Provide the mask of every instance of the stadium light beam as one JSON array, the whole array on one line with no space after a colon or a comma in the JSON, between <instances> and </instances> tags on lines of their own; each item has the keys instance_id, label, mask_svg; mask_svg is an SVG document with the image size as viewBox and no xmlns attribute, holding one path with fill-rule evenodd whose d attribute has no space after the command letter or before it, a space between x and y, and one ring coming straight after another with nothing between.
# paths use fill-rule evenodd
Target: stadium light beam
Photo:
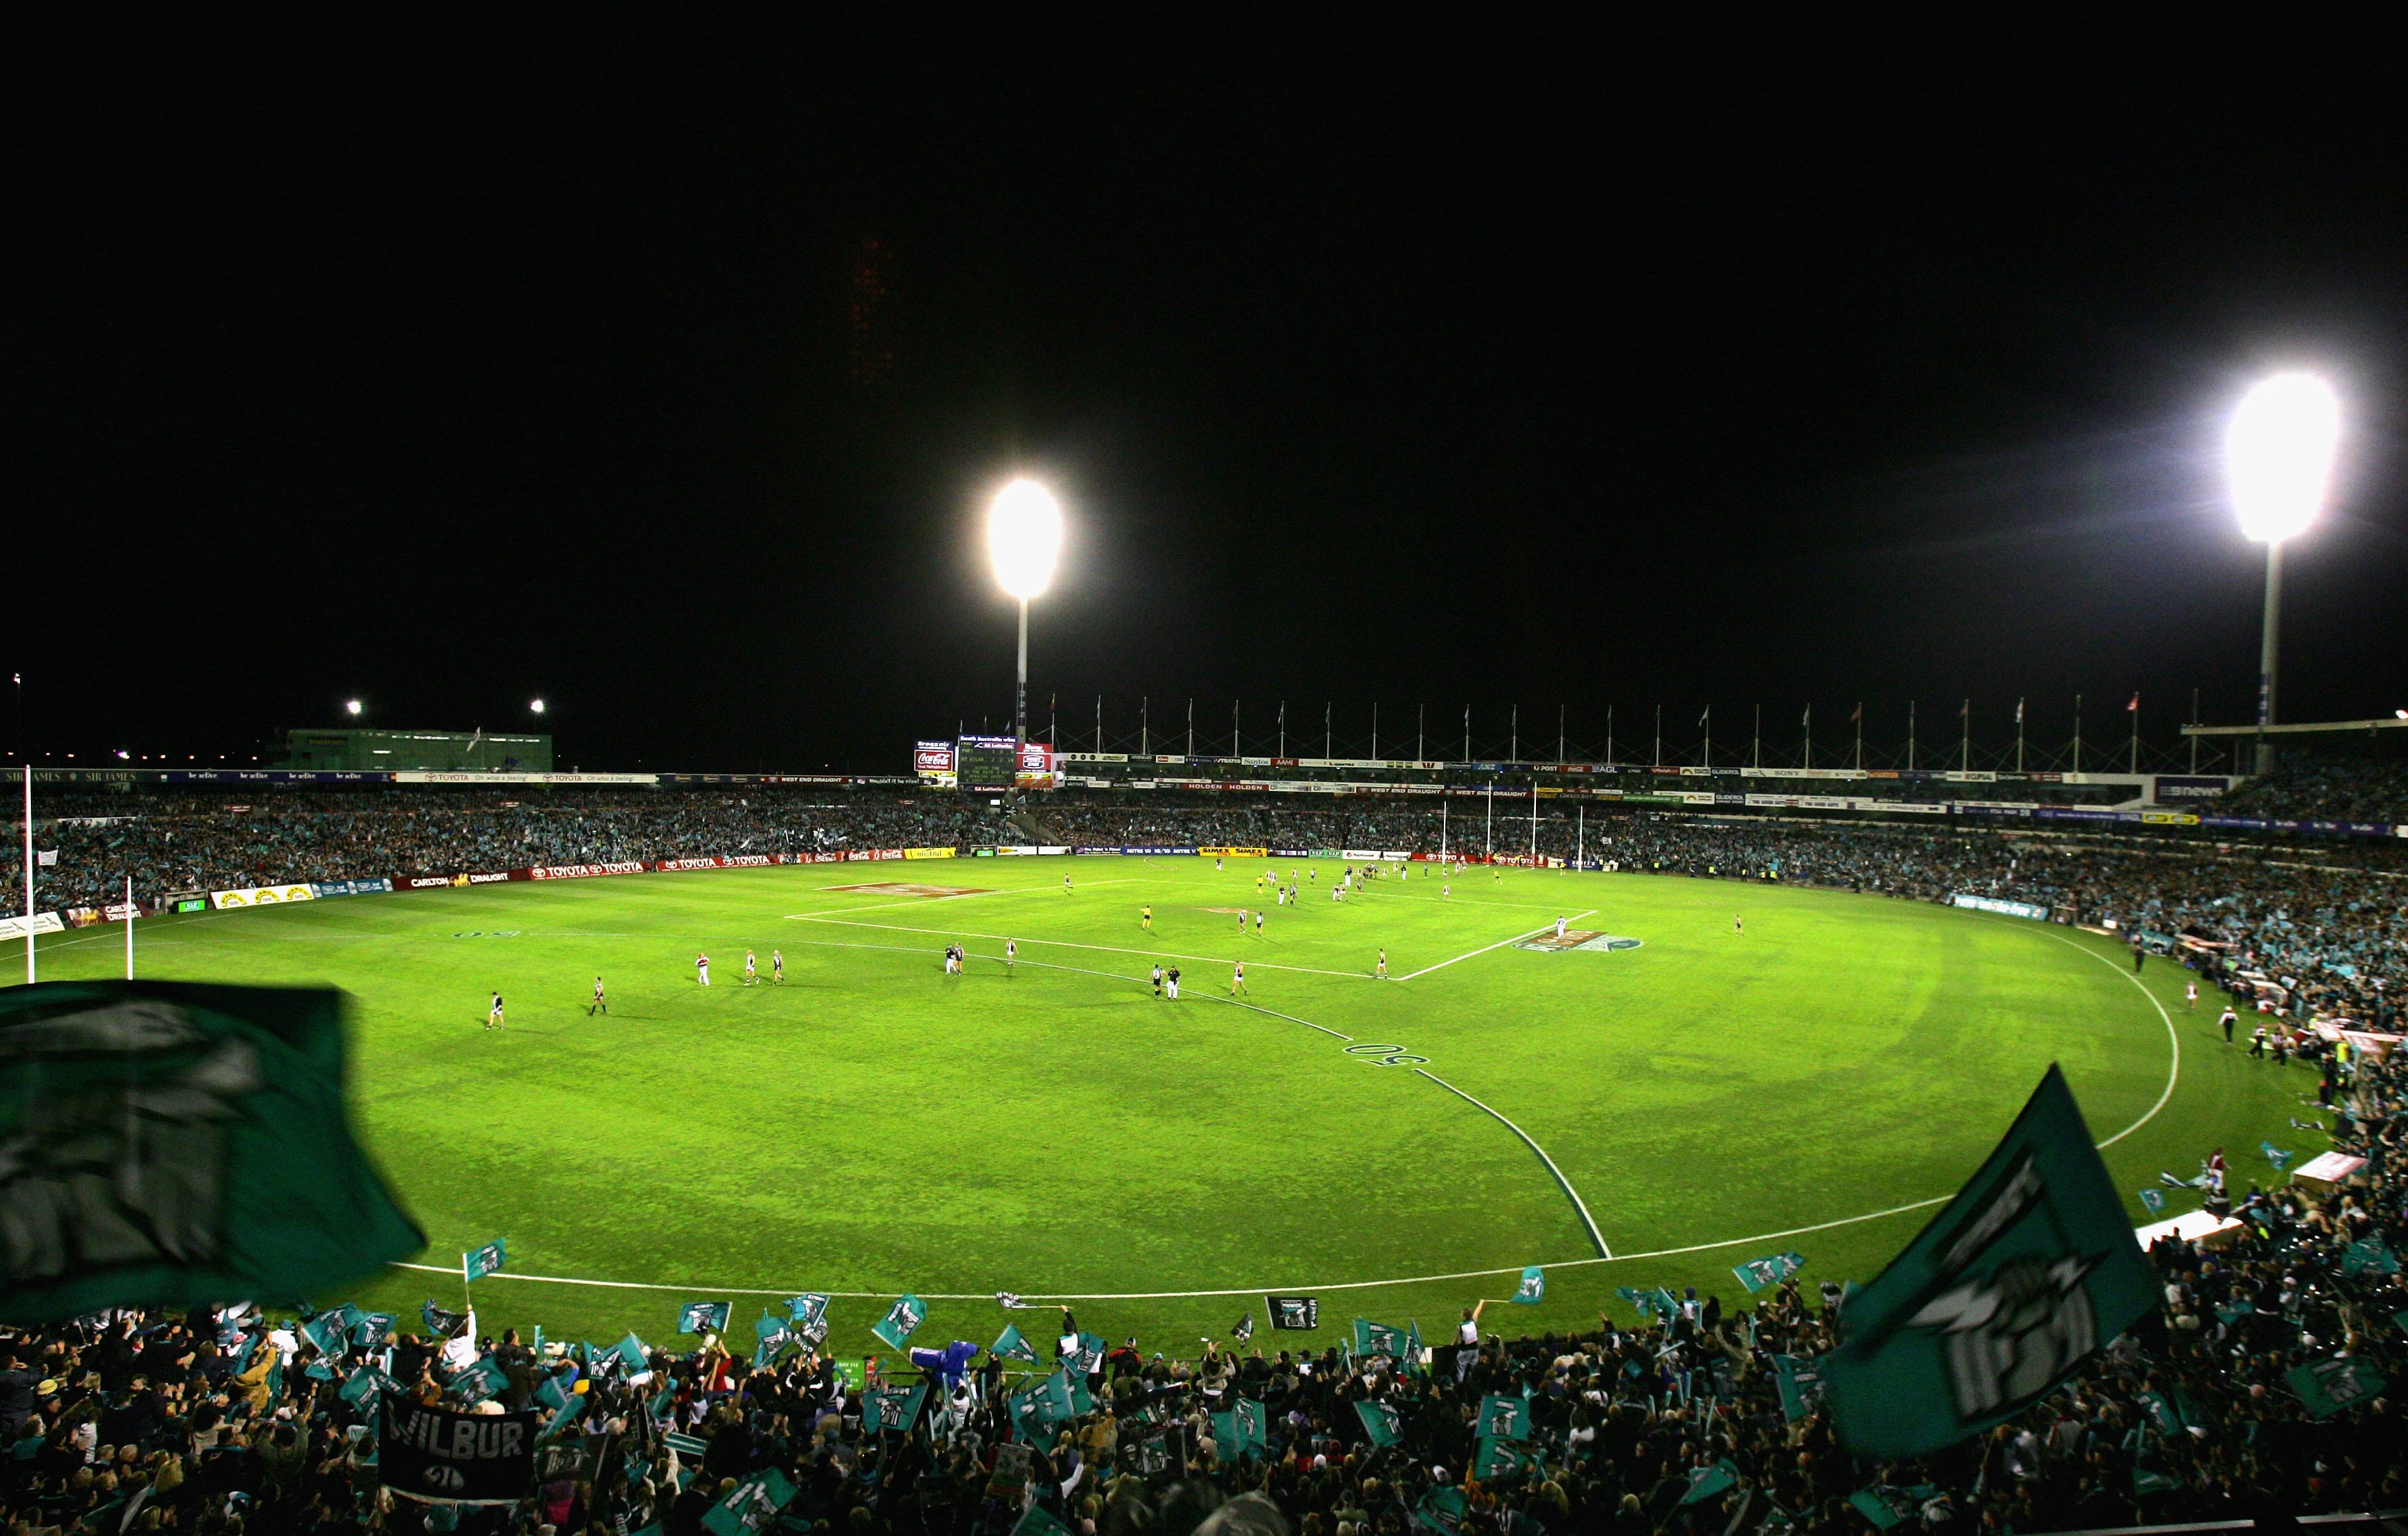
<instances>
[{"instance_id":1,"label":"stadium light beam","mask_svg":"<svg viewBox=\"0 0 2408 1536\"><path fill-rule=\"evenodd\" d=\"M1019 600L1019 621L1015 699L1015 747L1012 774L1015 792L1026 737L1028 602L1047 590L1054 570L1064 530L1058 503L1049 491L1030 480L1018 479L1005 485L990 502L986 538L996 579L1004 591Z\"/></svg>"},{"instance_id":2,"label":"stadium light beam","mask_svg":"<svg viewBox=\"0 0 2408 1536\"><path fill-rule=\"evenodd\" d=\"M347 713L355 718L363 713L363 702L356 698L347 700L345 707Z\"/></svg>"},{"instance_id":3,"label":"stadium light beam","mask_svg":"<svg viewBox=\"0 0 2408 1536\"><path fill-rule=\"evenodd\" d=\"M532 700L530 705L531 712L538 715L543 715L546 711L546 703L542 698L538 697Z\"/></svg>"},{"instance_id":4,"label":"stadium light beam","mask_svg":"<svg viewBox=\"0 0 2408 1536\"><path fill-rule=\"evenodd\" d=\"M2283 541L2305 531L2324 505L2340 429L2340 406L2329 384L2312 375L2295 372L2273 375L2252 387L2235 410L2226 434L2227 473L2231 499L2244 537L2268 546L2257 722L2261 728L2274 724ZM2255 769L2261 774L2272 770L2274 750L2262 734L2258 740Z\"/></svg>"}]
</instances>

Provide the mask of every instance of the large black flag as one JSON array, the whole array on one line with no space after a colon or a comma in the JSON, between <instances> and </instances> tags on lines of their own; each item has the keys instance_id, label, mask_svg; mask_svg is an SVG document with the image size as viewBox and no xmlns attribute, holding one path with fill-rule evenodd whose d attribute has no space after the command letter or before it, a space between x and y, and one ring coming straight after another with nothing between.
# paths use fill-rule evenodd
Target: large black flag
<instances>
[{"instance_id":1,"label":"large black flag","mask_svg":"<svg viewBox=\"0 0 2408 1536\"><path fill-rule=\"evenodd\" d=\"M377 1457L382 1485L395 1494L426 1501L485 1504L516 1502L532 1493L538 1413L475 1414L420 1405L394 1392L384 1393Z\"/></svg>"},{"instance_id":2,"label":"large black flag","mask_svg":"<svg viewBox=\"0 0 2408 1536\"><path fill-rule=\"evenodd\" d=\"M44 983L0 991L0 1321L40 1325L115 1305L192 1306L245 1298L324 1294L421 1250L424 1241L353 1140L346 1111L342 995L332 990L112 982Z\"/></svg>"}]
</instances>

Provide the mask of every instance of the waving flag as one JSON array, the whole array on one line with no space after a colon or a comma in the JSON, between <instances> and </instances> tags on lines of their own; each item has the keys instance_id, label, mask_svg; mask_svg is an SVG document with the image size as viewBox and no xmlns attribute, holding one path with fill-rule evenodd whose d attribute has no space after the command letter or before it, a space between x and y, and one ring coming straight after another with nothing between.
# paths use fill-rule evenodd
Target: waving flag
<instances>
[{"instance_id":1,"label":"waving flag","mask_svg":"<svg viewBox=\"0 0 2408 1536\"><path fill-rule=\"evenodd\" d=\"M1542 1300L1545 1293L1545 1282L1542 1269L1537 1265L1525 1268L1515 1292L1510 1300L1516 1304L1536 1304Z\"/></svg>"},{"instance_id":2,"label":"waving flag","mask_svg":"<svg viewBox=\"0 0 2408 1536\"><path fill-rule=\"evenodd\" d=\"M872 1328L872 1331L891 1348L899 1350L925 1318L926 1304L914 1295L907 1293L894 1303L886 1316Z\"/></svg>"},{"instance_id":3,"label":"waving flag","mask_svg":"<svg viewBox=\"0 0 2408 1536\"><path fill-rule=\"evenodd\" d=\"M331 990L122 982L25 984L0 992L0 1143L9 1148L0 1198L0 1322L39 1326L118 1305L189 1308L241 1296L325 1295L421 1251L425 1242L353 1139L347 1112L343 996Z\"/></svg>"},{"instance_id":4,"label":"waving flag","mask_svg":"<svg viewBox=\"0 0 2408 1536\"><path fill-rule=\"evenodd\" d=\"M724 1333L732 1309L728 1302L693 1301L682 1305L678 1315L677 1332L690 1334Z\"/></svg>"},{"instance_id":5,"label":"waving flag","mask_svg":"<svg viewBox=\"0 0 2408 1536\"><path fill-rule=\"evenodd\" d=\"M464 1253L462 1256L464 1282L470 1283L477 1279L500 1271L504 1267L506 1253L505 1240L498 1239L474 1250Z\"/></svg>"},{"instance_id":6,"label":"waving flag","mask_svg":"<svg viewBox=\"0 0 2408 1536\"><path fill-rule=\"evenodd\" d=\"M990 1352L997 1360L1010 1359L1032 1365L1040 1364L1040 1359L1035 1349L1014 1325L1007 1324L1003 1331L990 1347Z\"/></svg>"},{"instance_id":7,"label":"waving flag","mask_svg":"<svg viewBox=\"0 0 2408 1536\"><path fill-rule=\"evenodd\" d=\"M1827 1393L1842 1443L1863 1458L1885 1461L1935 1451L2003 1420L2043 1396L2081 1362L2157 1304L2157 1286L2069 1086L2054 1065L1996 1150L1937 1218L1870 1285L1850 1294L1842 1305L1843 1343L1820 1360Z\"/></svg>"}]
</instances>

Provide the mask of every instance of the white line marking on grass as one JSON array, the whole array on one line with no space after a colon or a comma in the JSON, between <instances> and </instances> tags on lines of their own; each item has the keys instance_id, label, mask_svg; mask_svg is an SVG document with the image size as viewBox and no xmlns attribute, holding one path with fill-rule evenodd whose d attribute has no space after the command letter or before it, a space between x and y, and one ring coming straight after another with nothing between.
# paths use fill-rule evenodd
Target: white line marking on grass
<instances>
[{"instance_id":1,"label":"white line marking on grass","mask_svg":"<svg viewBox=\"0 0 2408 1536\"><path fill-rule=\"evenodd\" d=\"M866 927L877 930L982 939L999 942L1014 937L1024 945L1042 945L1150 957L1155 956L1222 965L1232 965L1238 957L1203 955L1145 948L1133 948L1050 940L1023 936L984 933L951 928L937 928L856 922L841 918L810 914L787 914L792 920ZM1334 970L1256 960L1258 968L1360 980L1369 980L1369 972Z\"/></svg>"},{"instance_id":2,"label":"white line marking on grass","mask_svg":"<svg viewBox=\"0 0 2408 1536\"><path fill-rule=\"evenodd\" d=\"M2179 1034L2163 1004L2136 975L2125 973L2117 963L2092 948L2052 932L2048 936L2107 965L2141 991L2158 1012L2167 1030L2172 1049L2169 1075L2165 1086L2155 1104L2139 1119L2115 1135L2097 1143L2101 1148L2112 1145L2146 1125L2167 1105L2177 1086L2181 1063Z\"/></svg>"},{"instance_id":3,"label":"white line marking on grass","mask_svg":"<svg viewBox=\"0 0 2408 1536\"><path fill-rule=\"evenodd\" d=\"M1580 1196L1549 1155L1520 1127L1487 1104L1416 1065L1414 1072L1470 1103L1504 1125L1538 1156L1572 1203L1598 1251L1598 1260L1610 1260L1614 1256Z\"/></svg>"},{"instance_id":4,"label":"white line marking on grass","mask_svg":"<svg viewBox=\"0 0 2408 1536\"><path fill-rule=\"evenodd\" d=\"M1552 931L1553 924L1516 934L1509 938L1395 979L1398 981L1408 981L1459 962L1519 941L1539 933ZM1566 919L1567 923L1593 914L1596 909L1589 909Z\"/></svg>"}]
</instances>

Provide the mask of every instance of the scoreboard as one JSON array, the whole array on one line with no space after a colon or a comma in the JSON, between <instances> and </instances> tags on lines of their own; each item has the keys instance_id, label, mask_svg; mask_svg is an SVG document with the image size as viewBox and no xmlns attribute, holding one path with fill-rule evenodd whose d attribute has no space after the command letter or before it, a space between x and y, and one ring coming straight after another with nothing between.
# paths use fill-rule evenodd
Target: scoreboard
<instances>
[{"instance_id":1,"label":"scoreboard","mask_svg":"<svg viewBox=\"0 0 2408 1536\"><path fill-rule=\"evenodd\" d=\"M957 739L954 768L958 786L965 791L1011 789L1015 780L1015 739L1004 737L964 736Z\"/></svg>"}]
</instances>

